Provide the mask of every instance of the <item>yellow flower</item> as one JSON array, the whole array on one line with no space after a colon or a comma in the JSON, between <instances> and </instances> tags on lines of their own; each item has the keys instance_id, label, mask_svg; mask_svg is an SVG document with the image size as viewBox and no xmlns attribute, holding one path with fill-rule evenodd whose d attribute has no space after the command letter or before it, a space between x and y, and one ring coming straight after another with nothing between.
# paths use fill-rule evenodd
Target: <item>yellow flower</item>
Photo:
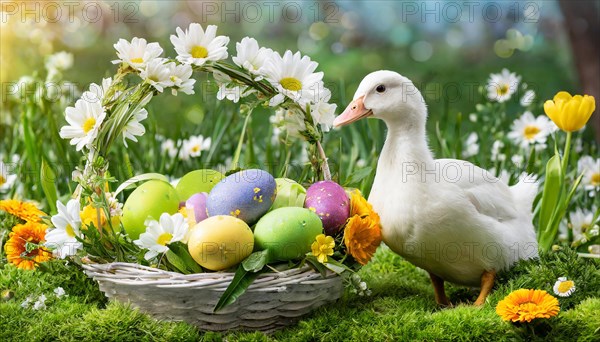
<instances>
[{"instance_id":1,"label":"yellow flower","mask_svg":"<svg viewBox=\"0 0 600 342\"><path fill-rule=\"evenodd\" d=\"M497 304L496 308L496 312L504 321L521 322L530 322L534 319L539 318L549 318L557 315L560 310L558 300L554 297L543 290L524 289L520 289L512 292Z\"/></svg>"},{"instance_id":2,"label":"yellow flower","mask_svg":"<svg viewBox=\"0 0 600 342\"><path fill-rule=\"evenodd\" d=\"M92 225L98 229L100 222L100 227L104 226L106 222L106 217L103 209L100 209L100 220L98 220L98 210L92 204L88 204L80 211L80 215L81 221L86 229Z\"/></svg>"},{"instance_id":3,"label":"yellow flower","mask_svg":"<svg viewBox=\"0 0 600 342\"><path fill-rule=\"evenodd\" d=\"M334 239L330 236L326 236L325 234L321 234L316 237L316 241L311 244L312 254L317 258L320 263L324 263L327 262L327 257L333 255L334 251L335 243Z\"/></svg>"},{"instance_id":4,"label":"yellow flower","mask_svg":"<svg viewBox=\"0 0 600 342\"><path fill-rule=\"evenodd\" d=\"M379 224L379 217L376 212L372 212L372 215L363 217L356 215L352 216L347 222L344 233L344 242L347 248L348 253L359 263L365 266L372 257L382 240L380 227Z\"/></svg>"},{"instance_id":5,"label":"yellow flower","mask_svg":"<svg viewBox=\"0 0 600 342\"><path fill-rule=\"evenodd\" d=\"M4 247L8 262L12 263L21 269L32 270L40 263L52 259L52 253L40 244L44 242L46 231L48 226L39 222L25 222L27 223L17 225L13 228Z\"/></svg>"},{"instance_id":6,"label":"yellow flower","mask_svg":"<svg viewBox=\"0 0 600 342\"><path fill-rule=\"evenodd\" d=\"M46 214L40 210L32 203L28 202L24 202L17 200L11 199L6 200L0 200L0 209L27 222L41 222L41 216L45 216Z\"/></svg>"},{"instance_id":7,"label":"yellow flower","mask_svg":"<svg viewBox=\"0 0 600 342\"><path fill-rule=\"evenodd\" d=\"M544 103L544 110L548 117L562 130L568 132L572 132L580 130L587 122L595 109L595 100L593 96L584 95L584 96L579 95L571 96L568 92L562 91L555 95L553 100L549 100Z\"/></svg>"}]
</instances>

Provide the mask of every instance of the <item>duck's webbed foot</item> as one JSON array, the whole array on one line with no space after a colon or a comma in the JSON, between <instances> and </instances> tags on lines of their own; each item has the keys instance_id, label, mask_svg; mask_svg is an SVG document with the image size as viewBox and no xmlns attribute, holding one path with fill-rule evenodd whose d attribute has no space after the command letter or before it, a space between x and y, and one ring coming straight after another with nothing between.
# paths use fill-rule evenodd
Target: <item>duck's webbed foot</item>
<instances>
[{"instance_id":1,"label":"duck's webbed foot","mask_svg":"<svg viewBox=\"0 0 600 342\"><path fill-rule=\"evenodd\" d=\"M434 291L435 299L438 305L447 307L451 306L451 304L448 299L445 293L444 284L444 280L436 275L432 273L429 273L430 278L432 282L434 289Z\"/></svg>"},{"instance_id":2,"label":"duck's webbed foot","mask_svg":"<svg viewBox=\"0 0 600 342\"><path fill-rule=\"evenodd\" d=\"M491 291L494 284L496 273L495 269L490 271L484 271L481 277L481 290L479 295L477 299L474 303L475 306L480 306L484 304L487 297Z\"/></svg>"}]
</instances>

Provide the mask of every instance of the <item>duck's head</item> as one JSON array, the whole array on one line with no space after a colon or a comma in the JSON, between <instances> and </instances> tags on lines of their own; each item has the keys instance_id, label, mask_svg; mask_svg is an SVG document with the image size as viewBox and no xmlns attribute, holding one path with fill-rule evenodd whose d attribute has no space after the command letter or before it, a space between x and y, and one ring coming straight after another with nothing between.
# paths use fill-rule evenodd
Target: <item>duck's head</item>
<instances>
[{"instance_id":1,"label":"duck's head","mask_svg":"<svg viewBox=\"0 0 600 342\"><path fill-rule=\"evenodd\" d=\"M388 126L424 127L427 115L426 105L421 94L409 79L393 71L381 70L369 74L362 80L354 96L353 100L342 113L334 120L333 127L338 127L349 124L366 117L372 117L384 120Z\"/></svg>"}]
</instances>

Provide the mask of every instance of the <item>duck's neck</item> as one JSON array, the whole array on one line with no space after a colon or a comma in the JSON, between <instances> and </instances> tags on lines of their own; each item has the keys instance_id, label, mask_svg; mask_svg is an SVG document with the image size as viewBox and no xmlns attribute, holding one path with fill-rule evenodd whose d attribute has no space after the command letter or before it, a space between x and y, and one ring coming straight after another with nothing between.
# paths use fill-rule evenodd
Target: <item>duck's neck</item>
<instances>
[{"instance_id":1,"label":"duck's neck","mask_svg":"<svg viewBox=\"0 0 600 342\"><path fill-rule=\"evenodd\" d=\"M388 127L387 137L378 164L378 168L384 168L395 173L412 170L415 165L418 171L422 167L433 163L433 156L428 147L424 124L410 126L393 123L386 123Z\"/></svg>"}]
</instances>

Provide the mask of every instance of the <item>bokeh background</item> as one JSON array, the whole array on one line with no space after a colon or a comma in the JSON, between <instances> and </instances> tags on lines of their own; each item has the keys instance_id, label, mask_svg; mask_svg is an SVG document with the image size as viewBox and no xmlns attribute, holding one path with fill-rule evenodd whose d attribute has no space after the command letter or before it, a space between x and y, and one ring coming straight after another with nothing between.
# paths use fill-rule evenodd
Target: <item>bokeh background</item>
<instances>
[{"instance_id":1,"label":"bokeh background","mask_svg":"<svg viewBox=\"0 0 600 342\"><path fill-rule=\"evenodd\" d=\"M230 36L229 55L235 54L235 43L247 35L256 38L260 44L278 51L298 50L317 61L340 112L350 100L360 80L369 72L381 69L394 70L410 78L424 94L430 111L429 128L432 148L438 156L443 156L442 145L436 142L440 134L450 141L457 135L477 130L479 124L465 119L486 99L481 93L491 73L497 73L506 68L522 77L522 82L536 92L537 105L533 109L534 115L543 115L542 103L560 90L598 95L598 44L591 37L598 37L598 1L291 1L273 2L191 1L71 1L2 2L0 79L3 85L1 123L4 140L17 118L18 106L11 98L8 85L25 75L34 75L42 70L46 56L59 51L68 51L74 55L74 66L64 73L62 82L69 80L80 92L89 85L115 73L117 67L110 63L116 57L113 45L120 37L129 40L136 36L159 42L168 56L175 56L169 37L177 27L185 27L192 22L218 25L220 34ZM141 140L153 140L155 134L175 139L195 134L210 136L223 109L215 101L216 90L206 82L196 82L196 96L163 96L149 104L150 118L144 123L152 133ZM324 143L333 165L352 164L357 158L340 159L354 152L352 146L360 145L359 158L366 159L379 150L384 140L383 123L364 120L356 124L358 134L343 134L338 131L328 133ZM265 150L270 141L269 113L253 118L252 127L258 151ZM233 132L212 154L223 158L212 158L213 164L224 162L234 149L237 133ZM493 140L481 137L481 154L488 154ZM594 144L594 128L582 132L582 140ZM2 152L7 156L20 148L12 146ZM61 113L56 113L59 127L64 121ZM358 139L371 139L368 144L358 144ZM74 92L70 102L74 103L78 92ZM173 171L176 178L183 170ZM489 168L484 158L479 161ZM455 130L459 120L461 131Z\"/></svg>"}]
</instances>

